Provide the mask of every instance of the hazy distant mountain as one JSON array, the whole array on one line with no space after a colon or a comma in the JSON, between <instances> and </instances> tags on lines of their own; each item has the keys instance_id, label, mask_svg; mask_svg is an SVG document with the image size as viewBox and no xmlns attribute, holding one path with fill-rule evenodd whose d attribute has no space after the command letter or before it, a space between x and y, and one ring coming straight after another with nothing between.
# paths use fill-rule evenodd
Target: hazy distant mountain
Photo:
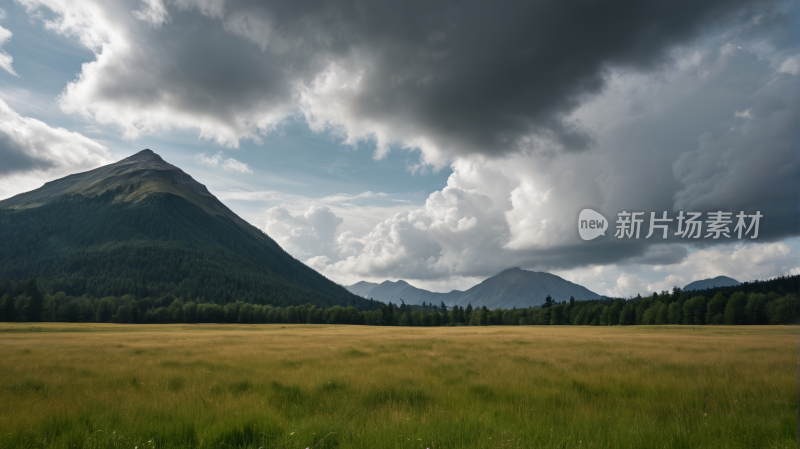
<instances>
[{"instance_id":1,"label":"hazy distant mountain","mask_svg":"<svg viewBox=\"0 0 800 449\"><path fill-rule=\"evenodd\" d=\"M345 288L352 293L365 298L369 297L369 293L373 288L380 284L363 281L357 283L350 286L346 286Z\"/></svg>"},{"instance_id":2,"label":"hazy distant mountain","mask_svg":"<svg viewBox=\"0 0 800 449\"><path fill-rule=\"evenodd\" d=\"M388 281L378 284L363 281L346 287L349 291L360 296L377 300L387 303L390 301L398 305L401 299L407 304L420 305L424 302L439 305L442 301L446 304L454 303L463 292L455 290L449 293L444 293L432 292L422 289L417 288L402 280L396 282Z\"/></svg>"},{"instance_id":3,"label":"hazy distant mountain","mask_svg":"<svg viewBox=\"0 0 800 449\"><path fill-rule=\"evenodd\" d=\"M491 309L498 308L528 307L542 304L549 294L556 301L568 300L571 296L577 299L596 299L602 296L581 286L549 273L527 271L517 268L513 268L504 271L463 292L456 290L446 293L436 293L414 287L402 280L396 282L386 281L380 284L361 282L345 288L358 295L385 302L399 303L400 299L409 304L433 303L437 305L443 302L448 305L466 306L471 303L475 307L486 306Z\"/></svg>"},{"instance_id":4,"label":"hazy distant mountain","mask_svg":"<svg viewBox=\"0 0 800 449\"><path fill-rule=\"evenodd\" d=\"M171 293L188 301L225 303L236 300L281 306L311 303L324 306L353 305L363 308L369 303L344 289L286 253L274 240L239 217L216 198L200 183L150 150L144 150L119 162L49 182L41 188L0 201L0 280L19 280L37 276L43 285L54 292L63 291L69 295L116 296L127 294L156 298Z\"/></svg>"},{"instance_id":5,"label":"hazy distant mountain","mask_svg":"<svg viewBox=\"0 0 800 449\"><path fill-rule=\"evenodd\" d=\"M568 300L571 296L577 299L596 299L602 296L581 286L549 273L528 271L517 268L510 268L492 277L469 289L458 298L457 305L464 306L470 303L475 307L484 305L491 309L498 308L527 307L543 304L545 299L549 295L556 301Z\"/></svg>"},{"instance_id":6,"label":"hazy distant mountain","mask_svg":"<svg viewBox=\"0 0 800 449\"><path fill-rule=\"evenodd\" d=\"M682 290L704 290L708 288L720 287L735 286L740 284L740 282L732 278L724 276L719 276L712 279L708 279L695 281L688 284Z\"/></svg>"}]
</instances>

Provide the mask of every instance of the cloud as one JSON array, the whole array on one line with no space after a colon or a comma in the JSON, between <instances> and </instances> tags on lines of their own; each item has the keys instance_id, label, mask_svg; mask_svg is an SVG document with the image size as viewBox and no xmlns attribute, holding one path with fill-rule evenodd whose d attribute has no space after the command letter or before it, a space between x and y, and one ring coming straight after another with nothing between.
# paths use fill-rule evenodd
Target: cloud
<instances>
[{"instance_id":1,"label":"cloud","mask_svg":"<svg viewBox=\"0 0 800 449\"><path fill-rule=\"evenodd\" d=\"M155 27L159 27L163 24L169 21L169 15L164 3L160 0L141 0L141 9L133 11L133 15L138 19L146 22Z\"/></svg>"},{"instance_id":2,"label":"cloud","mask_svg":"<svg viewBox=\"0 0 800 449\"><path fill-rule=\"evenodd\" d=\"M456 158L446 188L429 195L424 208L393 214L364 234L345 232L338 236L334 252L327 252L325 262L316 259L317 268L334 279L385 278L430 281L462 277L487 277L513 265L536 270L569 270L600 265L675 266L710 245L737 242L733 240L687 242L674 235L674 221L669 239L645 238L649 229L643 229L640 239L615 240L613 223L606 237L589 243L580 241L576 229L578 212L588 205L600 211L614 223L618 212L624 210L653 211L674 218L679 211L742 211L763 213L758 242L766 244L797 235L800 168L797 161L796 133L792 120L798 79L751 52L712 42L687 48L673 55L676 64L654 76L623 70L609 72L606 91L580 106L574 113L596 137L596 148L589 152L567 153L544 148L540 152L512 154L502 158L477 155ZM683 282L678 278L641 283L631 275L602 288L620 295L638 288L666 288L669 282ZM739 257L740 269L752 262ZM748 117L737 117L736 111L750 111Z\"/></svg>"},{"instance_id":3,"label":"cloud","mask_svg":"<svg viewBox=\"0 0 800 449\"><path fill-rule=\"evenodd\" d=\"M302 260L313 259L308 262L310 266L323 266L327 260L327 256L332 254L335 243L335 236L336 228L344 221L335 215L327 206L313 206L300 215L294 216L287 210L281 207L274 207L268 210L264 231L274 239L285 249Z\"/></svg>"},{"instance_id":4,"label":"cloud","mask_svg":"<svg viewBox=\"0 0 800 449\"><path fill-rule=\"evenodd\" d=\"M652 72L669 63L671 48L691 42L712 25L727 27L743 26L755 16L773 10L773 3L738 1L623 2L612 5L588 2L568 5L557 1L492 4L453 2L404 2L392 5L351 1L274 4L246 1L182 0L165 3L159 0L116 2L96 0L77 3L60 0L20 0L35 17L48 8L55 17L44 21L47 28L66 35L75 35L96 54L96 60L84 64L78 78L69 84L60 98L62 108L100 123L118 125L127 139L174 129L196 129L202 137L232 147L276 129L287 117L301 115L316 130L331 130L346 142L371 141L376 143L375 158L382 158L393 146L420 150L423 163L446 165L454 156L477 154L494 155L533 150L544 144L567 150L584 150L595 144L595 135L580 121L569 117L586 99L604 90L610 67Z\"/></svg>"},{"instance_id":5,"label":"cloud","mask_svg":"<svg viewBox=\"0 0 800 449\"><path fill-rule=\"evenodd\" d=\"M0 26L0 68L1 68L10 74L19 77L19 76L14 70L12 66L13 61L13 57L1 48L12 38L12 32ZM5 12L0 8L0 20L3 20L5 17Z\"/></svg>"},{"instance_id":6,"label":"cloud","mask_svg":"<svg viewBox=\"0 0 800 449\"><path fill-rule=\"evenodd\" d=\"M320 203L327 204L350 204L364 200L369 200L382 199L388 196L386 193L380 192L374 193L370 191L366 191L355 195L342 193L326 196L318 200Z\"/></svg>"},{"instance_id":7,"label":"cloud","mask_svg":"<svg viewBox=\"0 0 800 449\"><path fill-rule=\"evenodd\" d=\"M232 158L227 158L222 164L223 169L227 171L243 173L252 173L252 171L247 164L238 161Z\"/></svg>"},{"instance_id":8,"label":"cloud","mask_svg":"<svg viewBox=\"0 0 800 449\"><path fill-rule=\"evenodd\" d=\"M382 192L365 191L357 194L337 193L318 198L311 198L279 191L269 190L255 190L251 191L241 190L231 190L218 193L218 198L245 201L276 201L296 205L307 206L312 203L342 207L357 207L361 204L375 205L374 201L386 199L388 195ZM209 157L204 153L200 153L195 155L200 163L210 166L218 166L223 157L219 154ZM406 200L393 200L392 201L409 202Z\"/></svg>"},{"instance_id":9,"label":"cloud","mask_svg":"<svg viewBox=\"0 0 800 449\"><path fill-rule=\"evenodd\" d=\"M776 231L783 233L797 233L798 209L788 204L797 204L800 170L798 139L793 135L797 120L796 106L800 103L800 94L797 90L798 79L796 75L769 72L751 55L730 57L730 59L749 59L749 69L742 67L742 76L726 78L725 83L749 83L739 94L747 105L746 115L734 118L723 124L731 127L712 129L700 136L698 145L692 150L681 153L672 166L673 173L682 186L674 195L676 210L709 210L724 204L729 210L754 212L760 210L770 210L770 226ZM766 79L763 84L750 82L753 75Z\"/></svg>"},{"instance_id":10,"label":"cloud","mask_svg":"<svg viewBox=\"0 0 800 449\"><path fill-rule=\"evenodd\" d=\"M800 55L796 55L786 59L786 60L781 63L780 67L780 71L794 75L798 75L800 72Z\"/></svg>"},{"instance_id":11,"label":"cloud","mask_svg":"<svg viewBox=\"0 0 800 449\"><path fill-rule=\"evenodd\" d=\"M0 100L0 158L3 162L0 166L0 198L6 198L41 186L44 182L59 178L72 173L84 171L114 162L106 147L77 133L70 132L62 128L54 128L36 119L21 116L8 106L4 101Z\"/></svg>"},{"instance_id":12,"label":"cloud","mask_svg":"<svg viewBox=\"0 0 800 449\"><path fill-rule=\"evenodd\" d=\"M616 265L596 266L556 271L557 274L573 282L581 284L598 293L616 297L631 297L640 294L644 296L654 292L671 291L673 287L681 288L693 281L712 278L723 275L734 278L741 282L769 279L780 275L797 274L800 270L800 240L794 238L787 242L755 243L751 242L721 245L692 252L679 263L666 265Z\"/></svg>"},{"instance_id":13,"label":"cloud","mask_svg":"<svg viewBox=\"0 0 800 449\"><path fill-rule=\"evenodd\" d=\"M562 271L600 265L672 266L719 242L701 241L691 246L679 238L621 241L609 237L588 243L579 242L574 224L579 210L589 205L613 219L622 210L667 212L672 216L680 210L761 211L764 216L759 240L768 244L796 235L800 186L796 125L799 44L792 37L796 7L791 3L729 1L592 3L526 2L503 5L455 2L404 2L392 5L352 2L268 4L244 1L198 0L106 2L102 1L20 0L49 30L77 38L96 55L58 97L62 109L101 124L118 126L126 139L175 130L195 130L201 137L232 148L280 128L286 119L303 118L314 131L329 131L346 143L373 142L377 160L396 148L419 150L421 159L412 169L453 164L447 187L431 194L423 207L386 216L366 232L335 232L343 210L377 198L355 195L331 195L301 209L269 209L267 227L296 255L332 277L403 278L434 282L490 276L509 266ZM196 156L199 163L240 172L250 168L221 154ZM612 289L641 288L637 279L616 277ZM321 228L310 221L316 213L327 219ZM272 193L243 192L240 197L263 197ZM312 206L324 208L306 217Z\"/></svg>"},{"instance_id":14,"label":"cloud","mask_svg":"<svg viewBox=\"0 0 800 449\"><path fill-rule=\"evenodd\" d=\"M253 173L252 169L245 163L243 163L232 158L225 159L223 153L221 151L211 156L208 156L207 152L201 153L197 153L195 156L198 163L211 167L222 167L225 171L241 173Z\"/></svg>"}]
</instances>

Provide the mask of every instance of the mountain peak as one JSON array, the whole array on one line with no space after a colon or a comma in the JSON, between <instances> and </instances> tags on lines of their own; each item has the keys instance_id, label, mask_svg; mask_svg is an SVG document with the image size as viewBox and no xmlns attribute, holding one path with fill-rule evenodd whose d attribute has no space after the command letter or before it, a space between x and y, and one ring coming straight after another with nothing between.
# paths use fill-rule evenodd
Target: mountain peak
<instances>
[{"instance_id":1,"label":"mountain peak","mask_svg":"<svg viewBox=\"0 0 800 449\"><path fill-rule=\"evenodd\" d=\"M167 193L178 195L213 213L231 216L231 212L214 198L205 186L201 184L177 167L168 163L150 149L145 149L123 160L85 172L71 175L47 183L41 188L0 201L0 208L22 208L37 207L62 198L78 196L88 198L95 197L110 191L114 191L114 201L130 201L137 202L154 194Z\"/></svg>"},{"instance_id":2,"label":"mountain peak","mask_svg":"<svg viewBox=\"0 0 800 449\"><path fill-rule=\"evenodd\" d=\"M402 299L408 304L419 304L423 302L453 304L466 307L469 303L476 307L485 305L490 308L528 307L542 304L548 295L559 301L568 299L573 296L577 299L596 299L602 296L580 285L571 282L551 273L524 270L518 267L508 268L465 291L454 290L448 293L437 293L415 287L402 280L394 282L388 280L378 284L361 282L345 288L358 295L364 297L368 296L380 301L397 303Z\"/></svg>"},{"instance_id":3,"label":"mountain peak","mask_svg":"<svg viewBox=\"0 0 800 449\"><path fill-rule=\"evenodd\" d=\"M133 155L126 158L121 161L137 161L141 160L152 159L163 160L158 154L149 149L145 149L138 152Z\"/></svg>"},{"instance_id":4,"label":"mountain peak","mask_svg":"<svg viewBox=\"0 0 800 449\"><path fill-rule=\"evenodd\" d=\"M205 187L179 168L168 163L148 148L118 162L52 181L37 189L0 202L0 279L21 279L35 275L55 289L76 296L87 294L99 297L128 294L158 298L170 293L199 302L227 303L236 300L280 306L310 303L327 307L337 304L371 307L371 303L358 298L288 254L263 232L244 221L212 195Z\"/></svg>"},{"instance_id":5,"label":"mountain peak","mask_svg":"<svg viewBox=\"0 0 800 449\"><path fill-rule=\"evenodd\" d=\"M169 171L185 174L184 172L177 167L165 161L161 156L149 149L145 149L117 162L116 164L111 164L121 167L126 167L125 170L146 169Z\"/></svg>"},{"instance_id":6,"label":"mountain peak","mask_svg":"<svg viewBox=\"0 0 800 449\"><path fill-rule=\"evenodd\" d=\"M394 281L387 280L378 285L383 285L402 286L411 286L406 281L402 280Z\"/></svg>"},{"instance_id":7,"label":"mountain peak","mask_svg":"<svg viewBox=\"0 0 800 449\"><path fill-rule=\"evenodd\" d=\"M732 286L739 285L740 282L732 278L725 276L716 276L718 277L701 280L694 281L684 286L683 290L689 291L690 290L703 290L709 288Z\"/></svg>"}]
</instances>

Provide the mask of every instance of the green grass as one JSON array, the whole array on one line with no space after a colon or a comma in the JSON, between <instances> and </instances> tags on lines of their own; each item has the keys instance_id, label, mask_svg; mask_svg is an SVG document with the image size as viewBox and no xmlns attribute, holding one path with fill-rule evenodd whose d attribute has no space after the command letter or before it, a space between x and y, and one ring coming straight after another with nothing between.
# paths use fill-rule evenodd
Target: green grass
<instances>
[{"instance_id":1,"label":"green grass","mask_svg":"<svg viewBox=\"0 0 800 449\"><path fill-rule=\"evenodd\" d=\"M1 324L0 333L0 448L179 448L200 447L303 448L653 448L795 448L796 400L796 328L792 327L620 327L515 327L397 328L310 325L196 326L185 325L125 326L38 324Z\"/></svg>"}]
</instances>

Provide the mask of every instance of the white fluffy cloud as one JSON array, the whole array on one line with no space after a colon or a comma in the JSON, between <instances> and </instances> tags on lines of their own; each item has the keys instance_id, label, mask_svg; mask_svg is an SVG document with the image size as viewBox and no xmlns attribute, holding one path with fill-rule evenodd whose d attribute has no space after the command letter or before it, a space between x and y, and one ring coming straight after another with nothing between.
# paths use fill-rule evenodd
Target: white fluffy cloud
<instances>
[{"instance_id":1,"label":"white fluffy cloud","mask_svg":"<svg viewBox=\"0 0 800 449\"><path fill-rule=\"evenodd\" d=\"M114 161L106 147L77 133L70 132L62 128L54 128L36 119L21 116L0 99L0 158L3 162L0 166L0 198L5 198L40 187L44 182L78 172L89 170Z\"/></svg>"},{"instance_id":2,"label":"white fluffy cloud","mask_svg":"<svg viewBox=\"0 0 800 449\"><path fill-rule=\"evenodd\" d=\"M335 256L335 236L336 228L344 221L336 215L326 206L313 206L300 215L294 216L287 210L281 207L274 207L268 210L265 228L265 232L278 242L285 249L302 260L314 259L309 265L324 263L331 256Z\"/></svg>"},{"instance_id":3,"label":"white fluffy cloud","mask_svg":"<svg viewBox=\"0 0 800 449\"><path fill-rule=\"evenodd\" d=\"M251 173L253 172L249 165L232 158L225 158L222 151L210 156L206 153L199 153L195 155L196 160L201 164L211 167L220 167L229 172L244 173Z\"/></svg>"},{"instance_id":4,"label":"white fluffy cloud","mask_svg":"<svg viewBox=\"0 0 800 449\"><path fill-rule=\"evenodd\" d=\"M18 77L19 76L14 70L12 66L13 62L13 57L1 48L12 38L12 32L0 26L0 68L1 68L10 74ZM5 17L5 12L0 8L0 20L3 20Z\"/></svg>"}]
</instances>

